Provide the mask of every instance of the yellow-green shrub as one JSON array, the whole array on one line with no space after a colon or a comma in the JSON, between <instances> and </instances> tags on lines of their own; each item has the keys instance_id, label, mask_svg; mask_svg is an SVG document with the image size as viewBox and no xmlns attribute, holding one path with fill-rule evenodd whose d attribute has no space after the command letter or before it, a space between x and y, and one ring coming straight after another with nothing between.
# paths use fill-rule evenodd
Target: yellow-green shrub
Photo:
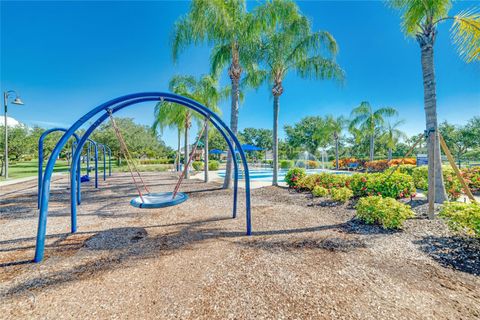
<instances>
[{"instance_id":1,"label":"yellow-green shrub","mask_svg":"<svg viewBox=\"0 0 480 320\"><path fill-rule=\"evenodd\" d=\"M406 205L399 202L392 198L384 198L380 196L370 196L359 199L356 207L357 211L357 217L368 224L378 224L387 229L396 229L401 228L405 220L414 216L413 211Z\"/></svg>"},{"instance_id":2,"label":"yellow-green shrub","mask_svg":"<svg viewBox=\"0 0 480 320\"><path fill-rule=\"evenodd\" d=\"M321 186L315 186L312 191L312 195L316 197L324 197L328 195L329 194L329 190L328 189Z\"/></svg>"},{"instance_id":3,"label":"yellow-green shrub","mask_svg":"<svg viewBox=\"0 0 480 320\"><path fill-rule=\"evenodd\" d=\"M335 188L331 189L331 196L333 200L341 202L346 202L353 197L353 192L349 189L345 187L341 187L343 188Z\"/></svg>"},{"instance_id":4,"label":"yellow-green shrub","mask_svg":"<svg viewBox=\"0 0 480 320\"><path fill-rule=\"evenodd\" d=\"M457 231L462 231L471 236L480 238L480 204L476 203L470 203L470 204L458 202L445 202L439 214L442 217L446 219L447 223L452 230Z\"/></svg>"}]
</instances>

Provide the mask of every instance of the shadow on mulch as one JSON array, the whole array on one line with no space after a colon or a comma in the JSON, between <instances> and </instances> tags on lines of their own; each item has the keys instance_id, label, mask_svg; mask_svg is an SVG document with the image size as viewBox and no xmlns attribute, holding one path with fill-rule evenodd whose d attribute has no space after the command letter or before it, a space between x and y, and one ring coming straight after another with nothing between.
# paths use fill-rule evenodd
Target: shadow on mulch
<instances>
[{"instance_id":1,"label":"shadow on mulch","mask_svg":"<svg viewBox=\"0 0 480 320\"><path fill-rule=\"evenodd\" d=\"M256 240L240 243L242 246L270 251L286 250L309 249L321 249L333 252L350 252L360 248L366 248L367 246L365 242L359 239L346 239L334 237L335 238L315 239L305 239L273 241L263 240Z\"/></svg>"},{"instance_id":2,"label":"shadow on mulch","mask_svg":"<svg viewBox=\"0 0 480 320\"><path fill-rule=\"evenodd\" d=\"M370 235L378 234L383 235L387 235L402 232L402 230L385 229L378 225L373 225L367 224L355 217L342 224L342 230L347 233L353 234Z\"/></svg>"},{"instance_id":3,"label":"shadow on mulch","mask_svg":"<svg viewBox=\"0 0 480 320\"><path fill-rule=\"evenodd\" d=\"M480 240L470 239L459 237L440 237L428 236L414 242L421 250L443 266L452 268L457 270L475 275L480 275Z\"/></svg>"}]
</instances>

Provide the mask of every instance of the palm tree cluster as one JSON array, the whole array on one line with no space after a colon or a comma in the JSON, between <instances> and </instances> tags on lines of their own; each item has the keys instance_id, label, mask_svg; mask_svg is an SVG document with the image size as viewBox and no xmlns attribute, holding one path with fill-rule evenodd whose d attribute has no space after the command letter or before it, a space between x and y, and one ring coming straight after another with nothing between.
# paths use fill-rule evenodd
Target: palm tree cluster
<instances>
[{"instance_id":1,"label":"palm tree cluster","mask_svg":"<svg viewBox=\"0 0 480 320\"><path fill-rule=\"evenodd\" d=\"M290 71L295 71L301 78L330 79L344 80L344 72L334 60L339 49L334 37L326 31L312 31L310 22L300 11L297 5L292 0L271 0L257 6L248 13L245 0L192 0L190 11L176 22L173 34L173 43L172 48L174 60L178 59L179 55L188 45L206 43L212 45L210 60L211 73L217 75L226 68L231 82L230 95L231 99L230 128L235 135L238 131L239 105L243 90L250 87L256 88L265 83L270 85L273 98L273 136L274 172L273 185L278 185L278 131L279 99L283 92L283 80ZM228 154L224 188L231 187L232 167L232 156ZM163 116L160 105L156 113L156 120L170 126L170 121L158 117ZM184 115L182 123L185 132L188 128L188 115ZM175 126L181 130L177 122L172 122ZM203 101L197 97L192 96L195 100ZM181 90L176 92L182 94Z\"/></svg>"},{"instance_id":2,"label":"palm tree cluster","mask_svg":"<svg viewBox=\"0 0 480 320\"><path fill-rule=\"evenodd\" d=\"M172 51L174 60L178 60L182 51L190 45L208 44L211 48L210 63L212 91L200 93L196 88L203 81L184 76L177 84L178 77L172 79L171 90L204 103L214 109L223 96L222 92L228 92L231 100L230 127L233 133L237 135L240 100L246 88L255 88L267 83L273 98L273 185L277 185L278 159L278 122L280 110L280 98L284 91L284 80L289 72L295 72L299 77L342 81L346 75L335 60L338 50L337 42L329 32L312 30L311 22L302 14L293 0L270 0L256 5L252 11L247 11L246 0L192 0L189 11L176 21L172 38ZM424 91L424 99L427 130L434 133L428 145L429 163L429 177L435 177L435 183L430 179L438 203L446 199L440 163L440 151L437 135L436 90L433 57L438 24L448 21L452 22L451 34L460 54L467 62L478 61L480 57L480 14L473 10L462 11L455 15L449 15L452 0L388 0L388 5L402 13L402 27L407 35L415 37L420 46ZM403 121L389 122L385 119L398 114L392 107L384 107L374 110L368 102L362 102L352 113L348 128L350 132L357 140L369 139L371 160L375 154L375 140L379 139L388 146L388 157L392 157L392 151L402 134L398 128ZM185 132L185 153L188 149L187 136L191 120L197 116L190 112L177 110L174 106L165 105L165 111L160 104L156 110L156 125L161 127L172 126L178 129L180 142L181 131ZM340 135L347 123L344 118L327 117L316 133L317 139L334 138L337 158ZM230 90L218 89L217 76L226 71L230 80ZM228 155L224 187L230 187L232 180L232 156ZM205 158L208 162L208 152Z\"/></svg>"}]
</instances>

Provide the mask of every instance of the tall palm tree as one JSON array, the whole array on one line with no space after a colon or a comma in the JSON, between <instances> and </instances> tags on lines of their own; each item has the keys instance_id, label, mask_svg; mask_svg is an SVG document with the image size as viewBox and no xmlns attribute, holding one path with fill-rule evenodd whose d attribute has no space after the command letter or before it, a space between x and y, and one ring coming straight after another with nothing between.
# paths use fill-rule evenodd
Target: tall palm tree
<instances>
[{"instance_id":1,"label":"tall palm tree","mask_svg":"<svg viewBox=\"0 0 480 320\"><path fill-rule=\"evenodd\" d=\"M235 135L238 130L238 118L240 89L239 85L242 74L248 66L254 62L256 57L254 51L258 48L255 44L260 34L260 27L254 20L252 15L247 12L245 0L192 0L189 13L180 18L175 24L173 39L173 56L176 60L181 51L190 44L208 43L214 45L211 55L211 69L214 74L228 66L228 72L231 82L231 109L230 128ZM224 188L232 188L232 155L228 154Z\"/></svg>"},{"instance_id":2,"label":"tall palm tree","mask_svg":"<svg viewBox=\"0 0 480 320\"><path fill-rule=\"evenodd\" d=\"M215 77L210 75L206 75L201 78L196 82L195 87L193 94L194 99L199 102L203 104L207 107L212 111L216 113L220 113L220 109L218 105L219 101L224 97L229 90L227 89L221 91L218 87L218 82ZM208 155L209 157L209 151L208 140L209 136L210 124L207 120L204 135L204 181L207 182L209 181L209 172L208 168L209 162Z\"/></svg>"},{"instance_id":3,"label":"tall palm tree","mask_svg":"<svg viewBox=\"0 0 480 320\"><path fill-rule=\"evenodd\" d=\"M394 108L388 107L380 108L375 111L367 101L362 101L360 105L352 110L351 115L352 119L349 126L351 131L354 132L361 133L363 137L367 137L370 141L369 156L370 161L374 161L374 144L375 134L378 129L383 126L385 121L384 117L396 116L398 112Z\"/></svg>"},{"instance_id":4,"label":"tall palm tree","mask_svg":"<svg viewBox=\"0 0 480 320\"><path fill-rule=\"evenodd\" d=\"M343 116L335 117L329 114L326 118L326 122L329 129L330 133L333 137L335 145L335 150L336 168L338 171L339 167L339 141L341 134L347 123L346 119Z\"/></svg>"},{"instance_id":5,"label":"tall palm tree","mask_svg":"<svg viewBox=\"0 0 480 320\"><path fill-rule=\"evenodd\" d=\"M407 137L405 133L398 128L406 122L402 119L403 120L398 120L394 122L388 121L386 122L384 135L383 136L384 142L388 149L388 161L392 160L392 155L393 151L401 138L405 138Z\"/></svg>"},{"instance_id":6,"label":"tall palm tree","mask_svg":"<svg viewBox=\"0 0 480 320\"><path fill-rule=\"evenodd\" d=\"M428 145L429 187L431 191L435 185L435 192L434 197L436 202L443 203L447 198L445 190L442 172L440 149L437 130L436 87L434 67L434 46L437 33L437 27L441 22L452 21L452 27L450 31L461 56L468 62L480 60L480 14L475 10L464 10L455 15L448 15L452 4L452 0L390 0L389 5L402 13L402 27L405 33L409 36L415 37L421 49L421 58L424 92L424 107L426 118L426 128L429 133L432 129L434 134ZM434 175L435 180L431 179Z\"/></svg>"},{"instance_id":7,"label":"tall palm tree","mask_svg":"<svg viewBox=\"0 0 480 320\"><path fill-rule=\"evenodd\" d=\"M285 0L271 0L256 8L254 13L257 21L261 22L263 33L259 49L260 60L266 68L262 70L251 71L246 78L246 83L251 82L252 86L256 86L266 80L270 84L273 97L273 174L272 185L278 185L278 130L279 100L284 90L283 81L289 72L296 71L301 78L334 79L340 80L344 78L344 72L335 61L334 58L338 50L336 41L331 34L325 31L312 32L309 20L301 14L298 7L293 1Z\"/></svg>"}]
</instances>

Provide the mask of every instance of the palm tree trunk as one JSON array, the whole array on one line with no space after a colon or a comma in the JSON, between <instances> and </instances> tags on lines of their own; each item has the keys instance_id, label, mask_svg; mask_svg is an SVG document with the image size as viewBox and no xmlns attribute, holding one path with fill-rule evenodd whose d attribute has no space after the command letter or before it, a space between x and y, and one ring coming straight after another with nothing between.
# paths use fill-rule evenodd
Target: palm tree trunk
<instances>
[{"instance_id":1,"label":"palm tree trunk","mask_svg":"<svg viewBox=\"0 0 480 320\"><path fill-rule=\"evenodd\" d=\"M417 37L421 48L421 61L423 78L424 92L424 107L426 118L426 130L434 130L434 139L429 139L427 143L429 175L429 189L434 186L435 190L435 203L443 203L447 198L444 185L442 170L440 147L438 136L437 127L436 94L436 88L434 68L434 31L428 27L425 33ZM432 175L435 177L435 180L431 179Z\"/></svg>"},{"instance_id":2,"label":"palm tree trunk","mask_svg":"<svg viewBox=\"0 0 480 320\"><path fill-rule=\"evenodd\" d=\"M392 148L389 148L388 151L388 161L392 160Z\"/></svg>"},{"instance_id":3,"label":"palm tree trunk","mask_svg":"<svg viewBox=\"0 0 480 320\"><path fill-rule=\"evenodd\" d=\"M178 172L180 171L180 167L181 151L181 130L182 129L178 128L178 142L177 147L176 164L176 171Z\"/></svg>"},{"instance_id":4,"label":"palm tree trunk","mask_svg":"<svg viewBox=\"0 0 480 320\"><path fill-rule=\"evenodd\" d=\"M231 81L232 88L231 93L231 111L230 128L234 135L236 135L238 130L238 123L239 101L239 81L241 74L241 68L238 62L235 58L239 54L234 52L233 55L233 59L229 69L229 74ZM225 177L223 189L232 188L232 177L233 159L230 151L227 156L227 161L226 168ZM232 143L233 146L233 140Z\"/></svg>"},{"instance_id":5,"label":"palm tree trunk","mask_svg":"<svg viewBox=\"0 0 480 320\"><path fill-rule=\"evenodd\" d=\"M273 153L273 170L272 185L274 186L278 186L278 126L279 104L279 95L274 95L273 114Z\"/></svg>"},{"instance_id":6,"label":"palm tree trunk","mask_svg":"<svg viewBox=\"0 0 480 320\"><path fill-rule=\"evenodd\" d=\"M207 122L205 130L204 139L204 180L205 182L209 182L209 172L208 168L209 162L209 147L208 143L209 133L209 122Z\"/></svg>"},{"instance_id":7,"label":"palm tree trunk","mask_svg":"<svg viewBox=\"0 0 480 320\"><path fill-rule=\"evenodd\" d=\"M369 157L370 161L373 161L374 159L374 135L371 135L370 138L370 153Z\"/></svg>"},{"instance_id":8,"label":"palm tree trunk","mask_svg":"<svg viewBox=\"0 0 480 320\"><path fill-rule=\"evenodd\" d=\"M339 140L338 136L335 136L335 150L336 166L336 170L339 170Z\"/></svg>"},{"instance_id":9,"label":"palm tree trunk","mask_svg":"<svg viewBox=\"0 0 480 320\"><path fill-rule=\"evenodd\" d=\"M184 147L184 163L185 179L189 179L189 172L188 168L185 167L187 164L189 158L189 154L188 135L189 128L188 124L188 120L185 126L185 130Z\"/></svg>"}]
</instances>

